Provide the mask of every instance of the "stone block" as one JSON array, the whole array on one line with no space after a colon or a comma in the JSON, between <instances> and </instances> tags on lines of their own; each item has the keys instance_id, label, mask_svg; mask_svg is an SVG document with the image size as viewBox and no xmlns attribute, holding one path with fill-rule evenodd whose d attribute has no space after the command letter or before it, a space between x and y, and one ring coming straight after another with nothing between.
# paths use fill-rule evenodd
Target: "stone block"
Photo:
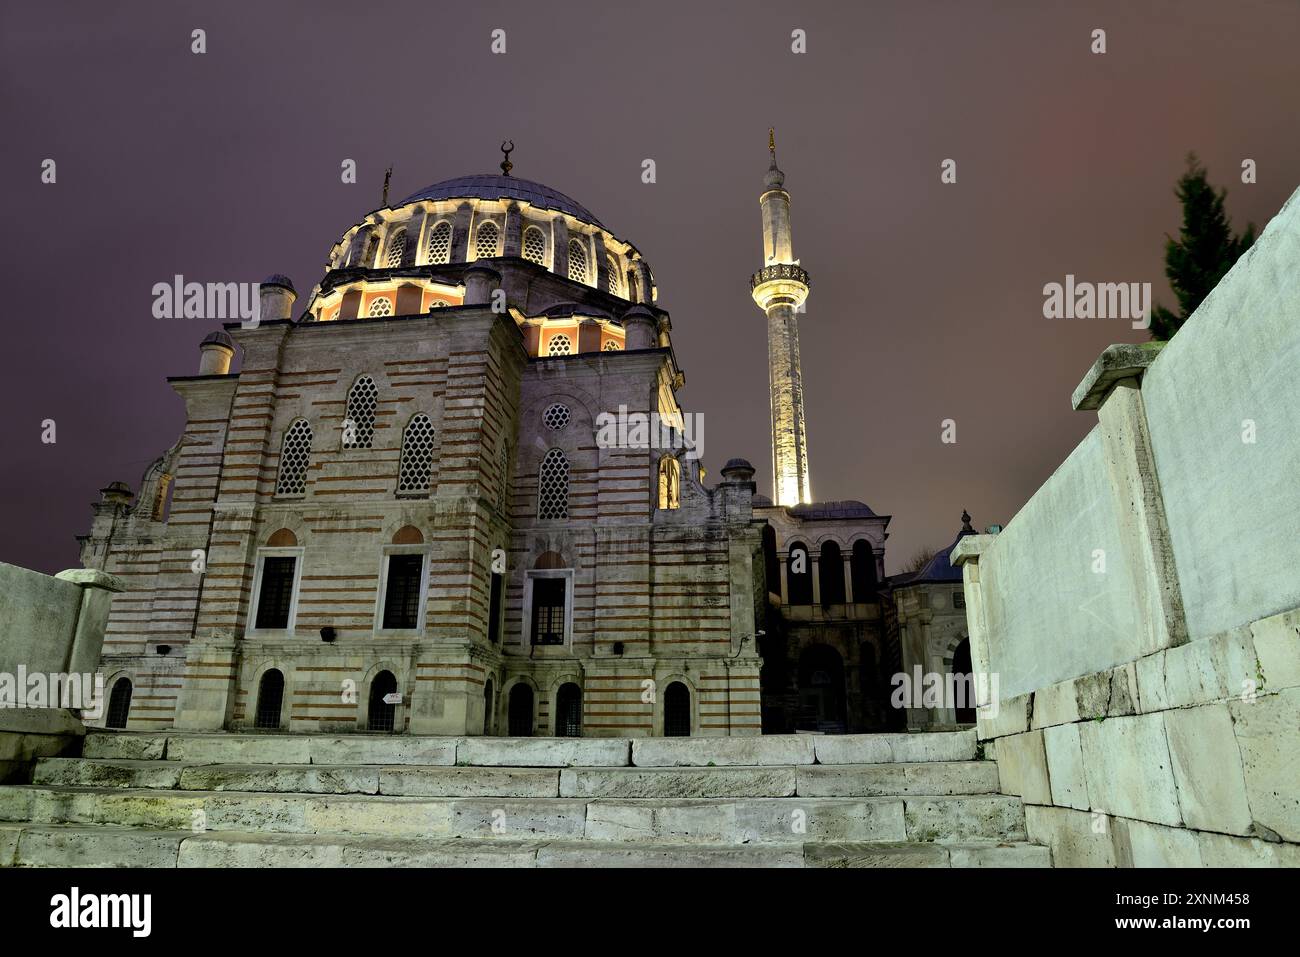
<instances>
[{"instance_id":1,"label":"stone block","mask_svg":"<svg viewBox=\"0 0 1300 957\"><path fill-rule=\"evenodd\" d=\"M168 736L160 734L140 734L124 732L88 732L84 740L82 753L83 757L90 758L138 760L163 760Z\"/></svg>"},{"instance_id":2,"label":"stone block","mask_svg":"<svg viewBox=\"0 0 1300 957\"><path fill-rule=\"evenodd\" d=\"M638 767L708 766L783 766L812 764L814 759L814 735L774 735L755 737L682 738L645 738L632 741L631 763Z\"/></svg>"},{"instance_id":3,"label":"stone block","mask_svg":"<svg viewBox=\"0 0 1300 957\"><path fill-rule=\"evenodd\" d=\"M1135 820L1115 819L1112 823L1116 830L1116 845L1127 848L1127 859L1121 861L1122 866L1145 868L1200 868L1202 864L1195 832L1185 828L1157 825Z\"/></svg>"},{"instance_id":4,"label":"stone block","mask_svg":"<svg viewBox=\"0 0 1300 957\"><path fill-rule=\"evenodd\" d=\"M817 766L796 768L796 786L798 795L808 797L865 797L907 795L937 795L991 793L996 792L998 783L997 766L992 762L960 762L842 766Z\"/></svg>"},{"instance_id":5,"label":"stone block","mask_svg":"<svg viewBox=\"0 0 1300 957\"><path fill-rule=\"evenodd\" d=\"M1168 711L1164 713L1169 749L1183 822L1189 827L1246 836L1252 834L1252 820L1241 759L1233 724L1227 705L1216 704Z\"/></svg>"},{"instance_id":6,"label":"stone block","mask_svg":"<svg viewBox=\"0 0 1300 957\"><path fill-rule=\"evenodd\" d=\"M1022 841L1026 839L1024 809L1020 801L1006 796L989 795L935 798L923 797L905 797L905 818L909 840L927 842L933 841L946 842L979 840Z\"/></svg>"},{"instance_id":7,"label":"stone block","mask_svg":"<svg viewBox=\"0 0 1300 957\"><path fill-rule=\"evenodd\" d=\"M1087 790L1092 808L1109 814L1172 825L1181 824L1181 817L1162 713L1082 722L1079 726Z\"/></svg>"},{"instance_id":8,"label":"stone block","mask_svg":"<svg viewBox=\"0 0 1300 957\"><path fill-rule=\"evenodd\" d=\"M1051 793L1050 804L1086 811L1090 809L1080 737L1080 726L1076 724L1065 724L1044 729L1042 733Z\"/></svg>"},{"instance_id":9,"label":"stone block","mask_svg":"<svg viewBox=\"0 0 1300 957\"><path fill-rule=\"evenodd\" d=\"M976 758L977 738L974 730L956 732L943 732L904 734L877 734L812 736L817 763L828 765L874 764L896 762L967 761Z\"/></svg>"},{"instance_id":10,"label":"stone block","mask_svg":"<svg viewBox=\"0 0 1300 957\"><path fill-rule=\"evenodd\" d=\"M1164 691L1167 707L1174 708L1198 705L1240 696L1248 687L1246 682L1257 680L1258 667L1249 627L1243 626L1230 631L1164 650Z\"/></svg>"},{"instance_id":11,"label":"stone block","mask_svg":"<svg viewBox=\"0 0 1300 957\"><path fill-rule=\"evenodd\" d=\"M1111 819L1103 815L1063 808L1039 806L1026 806L1024 810L1029 841L1049 847L1054 867L1116 867L1116 860L1113 842Z\"/></svg>"},{"instance_id":12,"label":"stone block","mask_svg":"<svg viewBox=\"0 0 1300 957\"><path fill-rule=\"evenodd\" d=\"M310 764L311 739L305 736L242 735L217 733L213 734L171 735L167 738L166 755L168 760L191 764Z\"/></svg>"},{"instance_id":13,"label":"stone block","mask_svg":"<svg viewBox=\"0 0 1300 957\"><path fill-rule=\"evenodd\" d=\"M1043 740L1043 731L1037 730L998 739L996 764L1002 793L1020 796L1026 803L1043 804L1053 803Z\"/></svg>"},{"instance_id":14,"label":"stone block","mask_svg":"<svg viewBox=\"0 0 1300 957\"><path fill-rule=\"evenodd\" d=\"M1300 845L1268 842L1257 838L1243 838L1201 831L1191 831L1198 843L1201 864L1205 867L1280 867L1293 868L1300 867Z\"/></svg>"},{"instance_id":15,"label":"stone block","mask_svg":"<svg viewBox=\"0 0 1300 957\"><path fill-rule=\"evenodd\" d=\"M549 840L582 839L586 825L586 802L570 800L464 799L453 802L451 827L453 837L468 838L544 839Z\"/></svg>"},{"instance_id":16,"label":"stone block","mask_svg":"<svg viewBox=\"0 0 1300 957\"><path fill-rule=\"evenodd\" d=\"M780 768L631 768L562 769L560 780L560 795L567 797L679 798L759 797L789 797L795 794L796 769L792 767Z\"/></svg>"},{"instance_id":17,"label":"stone block","mask_svg":"<svg viewBox=\"0 0 1300 957\"><path fill-rule=\"evenodd\" d=\"M469 737L461 740L457 748L456 764L484 766L549 767L625 767L630 765L631 743L630 739Z\"/></svg>"},{"instance_id":18,"label":"stone block","mask_svg":"<svg viewBox=\"0 0 1300 957\"><path fill-rule=\"evenodd\" d=\"M459 739L452 737L399 736L378 738L355 735L329 738L312 738L309 750L311 763L327 765L393 765L450 766L455 764Z\"/></svg>"},{"instance_id":19,"label":"stone block","mask_svg":"<svg viewBox=\"0 0 1300 957\"><path fill-rule=\"evenodd\" d=\"M905 841L906 833L903 801L899 800L839 800L833 799L803 800L795 798L736 802L735 806L736 842L749 844L831 842Z\"/></svg>"},{"instance_id":20,"label":"stone block","mask_svg":"<svg viewBox=\"0 0 1300 957\"><path fill-rule=\"evenodd\" d=\"M158 761L90 760L71 758L47 758L38 762L33 775L33 784L55 786L172 789L178 787L183 766L175 763Z\"/></svg>"},{"instance_id":21,"label":"stone block","mask_svg":"<svg viewBox=\"0 0 1300 957\"><path fill-rule=\"evenodd\" d=\"M460 767L390 767L379 771L379 793L393 795L448 797L556 797L559 793L559 769L533 768Z\"/></svg>"},{"instance_id":22,"label":"stone block","mask_svg":"<svg viewBox=\"0 0 1300 957\"><path fill-rule=\"evenodd\" d=\"M1227 706L1232 717L1246 783L1247 794L1252 818L1259 834L1267 839L1270 831L1286 841L1300 842L1300 732L1300 688L1292 688L1273 695L1265 695L1248 701L1232 700Z\"/></svg>"},{"instance_id":23,"label":"stone block","mask_svg":"<svg viewBox=\"0 0 1300 957\"><path fill-rule=\"evenodd\" d=\"M18 825L0 825L0 868L12 867L17 865L17 851L21 834L24 826Z\"/></svg>"},{"instance_id":24,"label":"stone block","mask_svg":"<svg viewBox=\"0 0 1300 957\"><path fill-rule=\"evenodd\" d=\"M454 803L449 801L367 798L332 798L324 801L304 802L302 809L302 827L279 829L323 833L374 835L395 838L427 839L453 836Z\"/></svg>"},{"instance_id":25,"label":"stone block","mask_svg":"<svg viewBox=\"0 0 1300 957\"><path fill-rule=\"evenodd\" d=\"M1048 868L1052 866L1049 847L1020 842L1008 843L1002 842L989 845L953 845L949 847L950 866L954 868Z\"/></svg>"},{"instance_id":26,"label":"stone block","mask_svg":"<svg viewBox=\"0 0 1300 957\"><path fill-rule=\"evenodd\" d=\"M180 844L186 836L185 832L95 827L76 828L56 827L31 827L23 832L18 851L18 862L25 867L100 868L175 868Z\"/></svg>"},{"instance_id":27,"label":"stone block","mask_svg":"<svg viewBox=\"0 0 1300 957\"><path fill-rule=\"evenodd\" d=\"M539 848L537 854L537 867L590 868L713 868L804 867L804 849L801 845L733 846L703 846L659 845L613 842L599 843L553 842Z\"/></svg>"},{"instance_id":28,"label":"stone block","mask_svg":"<svg viewBox=\"0 0 1300 957\"><path fill-rule=\"evenodd\" d=\"M1300 686L1300 608L1254 622L1250 627L1257 660L1257 672L1262 677L1260 690L1277 691Z\"/></svg>"},{"instance_id":29,"label":"stone block","mask_svg":"<svg viewBox=\"0 0 1300 957\"><path fill-rule=\"evenodd\" d=\"M1010 734L1021 733L1028 730L1034 703L1034 695L1030 693L1013 697L999 702L996 715L992 714L992 708L982 707L977 709L977 732L979 740L988 740Z\"/></svg>"},{"instance_id":30,"label":"stone block","mask_svg":"<svg viewBox=\"0 0 1300 957\"><path fill-rule=\"evenodd\" d=\"M949 849L943 845L906 843L896 844L868 843L832 843L828 844L809 844L804 847L805 866L821 868L899 868L950 867Z\"/></svg>"},{"instance_id":31,"label":"stone block","mask_svg":"<svg viewBox=\"0 0 1300 957\"><path fill-rule=\"evenodd\" d=\"M181 772L179 790L199 791L286 792L320 794L342 794L347 793L378 794L380 770L376 767L358 767L311 765L296 766L225 765L185 767Z\"/></svg>"}]
</instances>

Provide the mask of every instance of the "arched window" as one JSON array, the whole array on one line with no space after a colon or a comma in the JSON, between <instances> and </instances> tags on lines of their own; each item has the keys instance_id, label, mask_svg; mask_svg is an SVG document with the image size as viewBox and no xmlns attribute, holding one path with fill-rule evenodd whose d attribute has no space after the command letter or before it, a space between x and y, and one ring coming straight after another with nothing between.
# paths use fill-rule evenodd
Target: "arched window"
<instances>
[{"instance_id":1,"label":"arched window","mask_svg":"<svg viewBox=\"0 0 1300 957\"><path fill-rule=\"evenodd\" d=\"M582 737L582 705L581 692L577 684L570 682L561 686L556 697L556 735L560 737Z\"/></svg>"},{"instance_id":2,"label":"arched window","mask_svg":"<svg viewBox=\"0 0 1300 957\"><path fill-rule=\"evenodd\" d=\"M444 220L437 223L430 232L427 248L428 264L444 264L449 263L451 234L451 228L450 223Z\"/></svg>"},{"instance_id":3,"label":"arched window","mask_svg":"<svg viewBox=\"0 0 1300 957\"><path fill-rule=\"evenodd\" d=\"M544 265L545 253L545 237L543 231L535 226L530 226L524 230L522 246L523 258L539 265Z\"/></svg>"},{"instance_id":4,"label":"arched window","mask_svg":"<svg viewBox=\"0 0 1300 957\"><path fill-rule=\"evenodd\" d=\"M875 601L878 582L875 556L871 543L863 538L854 542L851 555L851 572L853 599L854 603L865 603Z\"/></svg>"},{"instance_id":5,"label":"arched window","mask_svg":"<svg viewBox=\"0 0 1300 957\"><path fill-rule=\"evenodd\" d=\"M373 378L363 374L357 378L348 393L345 417L343 423L343 448L371 448L373 444L378 390Z\"/></svg>"},{"instance_id":6,"label":"arched window","mask_svg":"<svg viewBox=\"0 0 1300 957\"><path fill-rule=\"evenodd\" d=\"M691 736L691 707L690 690L681 682L673 682L668 685L663 694L664 719L663 736Z\"/></svg>"},{"instance_id":7,"label":"arched window","mask_svg":"<svg viewBox=\"0 0 1300 957\"><path fill-rule=\"evenodd\" d=\"M477 227L475 245L475 258L488 258L495 257L498 253L499 229L493 221L489 220L482 223Z\"/></svg>"},{"instance_id":8,"label":"arched window","mask_svg":"<svg viewBox=\"0 0 1300 957\"><path fill-rule=\"evenodd\" d=\"M607 256L607 292L616 296L621 294L620 270L618 264L613 256Z\"/></svg>"},{"instance_id":9,"label":"arched window","mask_svg":"<svg viewBox=\"0 0 1300 957\"><path fill-rule=\"evenodd\" d=\"M435 434L430 417L423 413L416 413L408 422L403 434L397 492L402 493L424 493L429 491Z\"/></svg>"},{"instance_id":10,"label":"arched window","mask_svg":"<svg viewBox=\"0 0 1300 957\"><path fill-rule=\"evenodd\" d=\"M794 542L789 546L787 565L787 586L788 604L793 605L811 605L813 598L811 563L811 556L806 545L801 542Z\"/></svg>"},{"instance_id":11,"label":"arched window","mask_svg":"<svg viewBox=\"0 0 1300 957\"><path fill-rule=\"evenodd\" d=\"M401 228L391 237L385 263L386 268L392 268L401 266L407 245L407 234L405 228Z\"/></svg>"},{"instance_id":12,"label":"arched window","mask_svg":"<svg viewBox=\"0 0 1300 957\"><path fill-rule=\"evenodd\" d=\"M588 282L587 256L583 243L576 239L569 241L568 250L568 278L574 281L584 283Z\"/></svg>"},{"instance_id":13,"label":"arched window","mask_svg":"<svg viewBox=\"0 0 1300 957\"><path fill-rule=\"evenodd\" d=\"M820 601L823 606L844 604L846 599L842 554L838 544L833 541L826 541L821 545L819 564Z\"/></svg>"},{"instance_id":14,"label":"arched window","mask_svg":"<svg viewBox=\"0 0 1300 957\"><path fill-rule=\"evenodd\" d=\"M310 462L312 431L306 419L299 419L294 421L286 431L282 441L279 470L276 487L276 495L304 495L306 473Z\"/></svg>"},{"instance_id":15,"label":"arched window","mask_svg":"<svg viewBox=\"0 0 1300 957\"><path fill-rule=\"evenodd\" d=\"M494 723L494 684L492 679L488 678L485 683L484 690L484 708L483 735L489 735L493 733Z\"/></svg>"},{"instance_id":16,"label":"arched window","mask_svg":"<svg viewBox=\"0 0 1300 957\"><path fill-rule=\"evenodd\" d=\"M132 696L132 683L128 678L122 677L115 682L109 700L106 719L106 727L116 729L126 729Z\"/></svg>"},{"instance_id":17,"label":"arched window","mask_svg":"<svg viewBox=\"0 0 1300 957\"><path fill-rule=\"evenodd\" d=\"M259 684L254 726L259 729L279 729L281 725L282 708L284 689L284 676L280 670L270 669L263 674Z\"/></svg>"},{"instance_id":18,"label":"arched window","mask_svg":"<svg viewBox=\"0 0 1300 957\"><path fill-rule=\"evenodd\" d=\"M616 340L610 339L605 342L603 346L603 351L621 351L623 348L622 344Z\"/></svg>"},{"instance_id":19,"label":"arched window","mask_svg":"<svg viewBox=\"0 0 1300 957\"><path fill-rule=\"evenodd\" d=\"M766 588L768 592L779 596L781 592L780 565L777 551L775 531L771 525L765 523L762 532L762 544L764 560Z\"/></svg>"},{"instance_id":20,"label":"arched window","mask_svg":"<svg viewBox=\"0 0 1300 957\"><path fill-rule=\"evenodd\" d=\"M368 708L368 730L374 731L393 732L395 727L396 704L385 702L384 698L397 692L397 681L392 672L385 670L376 675L371 684Z\"/></svg>"},{"instance_id":21,"label":"arched window","mask_svg":"<svg viewBox=\"0 0 1300 957\"><path fill-rule=\"evenodd\" d=\"M393 314L393 307L392 300L386 297L377 297L371 301L368 310L368 317L375 318L380 318L389 316Z\"/></svg>"},{"instance_id":22,"label":"arched window","mask_svg":"<svg viewBox=\"0 0 1300 957\"><path fill-rule=\"evenodd\" d=\"M564 334L555 334L550 337L548 344L548 356L560 356L572 354L572 342L568 335Z\"/></svg>"},{"instance_id":23,"label":"arched window","mask_svg":"<svg viewBox=\"0 0 1300 957\"><path fill-rule=\"evenodd\" d=\"M677 459L669 455L665 455L659 459L658 474L658 509L678 509L680 502L680 464Z\"/></svg>"},{"instance_id":24,"label":"arched window","mask_svg":"<svg viewBox=\"0 0 1300 957\"><path fill-rule=\"evenodd\" d=\"M527 737L533 735L533 704L534 698L532 687L521 681L511 688L508 704L508 735L518 737Z\"/></svg>"},{"instance_id":25,"label":"arched window","mask_svg":"<svg viewBox=\"0 0 1300 957\"><path fill-rule=\"evenodd\" d=\"M569 491L569 465L567 457L564 452L558 449L550 449L544 457L539 469L538 498L538 518L546 520L555 519L567 519L569 515L568 503Z\"/></svg>"}]
</instances>

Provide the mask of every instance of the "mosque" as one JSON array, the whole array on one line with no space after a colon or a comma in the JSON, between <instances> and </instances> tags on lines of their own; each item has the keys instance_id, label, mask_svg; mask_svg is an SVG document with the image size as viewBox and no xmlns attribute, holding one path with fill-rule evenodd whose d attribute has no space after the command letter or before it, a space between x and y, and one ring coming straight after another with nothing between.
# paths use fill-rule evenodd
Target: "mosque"
<instances>
[{"instance_id":1,"label":"mosque","mask_svg":"<svg viewBox=\"0 0 1300 957\"><path fill-rule=\"evenodd\" d=\"M884 576L888 517L856 501L817 502L811 490L797 329L812 280L794 254L788 193L771 136L762 193L763 263L749 280L753 300L767 316L774 500L757 494L752 464L732 458L707 485L678 395L685 381L652 269L640 250L563 192L514 176L508 151L499 173L444 180L370 212L334 243L325 273L302 304L290 279L274 274L261 284L259 323L231 323L201 341L198 373L167 380L186 406L184 433L145 471L137 490L115 481L102 490L89 535L81 537L82 563L123 578L130 588L113 599L101 666L112 694L103 722L109 727L530 736L709 736L952 728L974 721L963 708L890 708L890 676L917 666L939 673L970 670L960 575L942 551L914 574ZM667 423L668 442L600 438L601 420L622 409Z\"/></svg>"}]
</instances>

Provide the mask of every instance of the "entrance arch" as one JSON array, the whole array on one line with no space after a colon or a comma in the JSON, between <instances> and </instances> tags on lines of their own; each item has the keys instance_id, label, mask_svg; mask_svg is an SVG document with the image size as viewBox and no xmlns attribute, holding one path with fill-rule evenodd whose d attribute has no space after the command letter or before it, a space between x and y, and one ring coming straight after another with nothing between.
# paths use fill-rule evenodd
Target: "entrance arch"
<instances>
[{"instance_id":1,"label":"entrance arch","mask_svg":"<svg viewBox=\"0 0 1300 957\"><path fill-rule=\"evenodd\" d=\"M581 691L576 683L568 682L559 688L556 697L556 717L555 734L561 737L582 737L582 702Z\"/></svg>"},{"instance_id":2,"label":"entrance arch","mask_svg":"<svg viewBox=\"0 0 1300 957\"><path fill-rule=\"evenodd\" d=\"M110 697L107 713L106 727L116 729L125 729L129 715L132 693L132 684L129 678L123 677L115 681Z\"/></svg>"},{"instance_id":3,"label":"entrance arch","mask_svg":"<svg viewBox=\"0 0 1300 957\"><path fill-rule=\"evenodd\" d=\"M533 736L534 706L534 695L532 687L521 680L511 688L508 700L508 735L518 737Z\"/></svg>"},{"instance_id":4,"label":"entrance arch","mask_svg":"<svg viewBox=\"0 0 1300 957\"><path fill-rule=\"evenodd\" d=\"M273 668L267 670L260 679L256 705L254 727L258 729L275 730L281 727L284 686L284 677L282 672Z\"/></svg>"},{"instance_id":5,"label":"entrance arch","mask_svg":"<svg viewBox=\"0 0 1300 957\"><path fill-rule=\"evenodd\" d=\"M395 729L396 705L384 702L384 697L397 691L397 680L391 671L384 670L378 673L371 682L368 710L368 731L393 732Z\"/></svg>"},{"instance_id":6,"label":"entrance arch","mask_svg":"<svg viewBox=\"0 0 1300 957\"><path fill-rule=\"evenodd\" d=\"M843 660L839 652L827 645L818 644L805 647L800 657L798 674L799 712L796 727L801 730L814 730L832 733L843 733L847 731L845 686Z\"/></svg>"},{"instance_id":7,"label":"entrance arch","mask_svg":"<svg viewBox=\"0 0 1300 957\"><path fill-rule=\"evenodd\" d=\"M691 700L689 688L682 682L674 681L666 687L663 697L664 718L663 731L664 736L691 736Z\"/></svg>"}]
</instances>

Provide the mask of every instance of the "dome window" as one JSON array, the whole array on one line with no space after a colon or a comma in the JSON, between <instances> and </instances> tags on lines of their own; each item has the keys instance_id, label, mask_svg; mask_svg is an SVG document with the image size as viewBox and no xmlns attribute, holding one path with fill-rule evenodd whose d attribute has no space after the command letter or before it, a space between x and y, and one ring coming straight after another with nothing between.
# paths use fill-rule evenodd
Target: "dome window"
<instances>
[{"instance_id":1,"label":"dome window","mask_svg":"<svg viewBox=\"0 0 1300 957\"><path fill-rule=\"evenodd\" d=\"M572 343L569 337L564 334L558 334L551 336L548 345L548 356L563 356L572 354Z\"/></svg>"},{"instance_id":2,"label":"dome window","mask_svg":"<svg viewBox=\"0 0 1300 957\"><path fill-rule=\"evenodd\" d=\"M480 224L476 231L475 252L476 258L486 258L495 257L498 253L499 231L495 223L489 220Z\"/></svg>"},{"instance_id":3,"label":"dome window","mask_svg":"<svg viewBox=\"0 0 1300 957\"><path fill-rule=\"evenodd\" d=\"M611 340L606 341L602 347L602 351L621 351L624 347L616 340Z\"/></svg>"},{"instance_id":4,"label":"dome window","mask_svg":"<svg viewBox=\"0 0 1300 957\"><path fill-rule=\"evenodd\" d=\"M570 241L568 248L568 278L576 282L587 283L588 279L587 257L583 244L575 239Z\"/></svg>"},{"instance_id":5,"label":"dome window","mask_svg":"<svg viewBox=\"0 0 1300 957\"><path fill-rule=\"evenodd\" d=\"M568 519L569 471L569 463L563 451L559 449L550 449L544 458L539 469L538 518L543 520Z\"/></svg>"},{"instance_id":6,"label":"dome window","mask_svg":"<svg viewBox=\"0 0 1300 957\"><path fill-rule=\"evenodd\" d=\"M304 418L294 421L284 435L280 457L280 464L276 487L276 495L299 496L305 494L305 479L310 460L312 433L309 423Z\"/></svg>"},{"instance_id":7,"label":"dome window","mask_svg":"<svg viewBox=\"0 0 1300 957\"><path fill-rule=\"evenodd\" d=\"M429 264L448 264L450 255L451 227L449 222L444 220L437 223L433 228L430 233L427 251Z\"/></svg>"},{"instance_id":8,"label":"dome window","mask_svg":"<svg viewBox=\"0 0 1300 957\"><path fill-rule=\"evenodd\" d=\"M386 297L378 297L371 301L368 311L368 316L373 318L378 317L386 317L392 315L393 310L392 301Z\"/></svg>"},{"instance_id":9,"label":"dome window","mask_svg":"<svg viewBox=\"0 0 1300 957\"><path fill-rule=\"evenodd\" d=\"M371 448L373 443L378 390L373 378L363 374L354 383L348 394L345 416L343 423L343 448Z\"/></svg>"},{"instance_id":10,"label":"dome window","mask_svg":"<svg viewBox=\"0 0 1300 957\"><path fill-rule=\"evenodd\" d=\"M402 444L398 486L398 493L425 493L429 491L431 469L434 451L434 428L428 415L419 412L410 419L404 432Z\"/></svg>"},{"instance_id":11,"label":"dome window","mask_svg":"<svg viewBox=\"0 0 1300 957\"><path fill-rule=\"evenodd\" d=\"M523 258L539 265L544 265L545 251L545 238L541 229L531 225L525 230L523 238Z\"/></svg>"},{"instance_id":12,"label":"dome window","mask_svg":"<svg viewBox=\"0 0 1300 957\"><path fill-rule=\"evenodd\" d=\"M607 257L607 292L616 296L620 295L621 290L620 271L617 263L613 256Z\"/></svg>"},{"instance_id":13,"label":"dome window","mask_svg":"<svg viewBox=\"0 0 1300 957\"><path fill-rule=\"evenodd\" d=\"M407 243L407 236L405 228L397 231L390 242L385 264L387 268L394 268L402 265Z\"/></svg>"}]
</instances>

